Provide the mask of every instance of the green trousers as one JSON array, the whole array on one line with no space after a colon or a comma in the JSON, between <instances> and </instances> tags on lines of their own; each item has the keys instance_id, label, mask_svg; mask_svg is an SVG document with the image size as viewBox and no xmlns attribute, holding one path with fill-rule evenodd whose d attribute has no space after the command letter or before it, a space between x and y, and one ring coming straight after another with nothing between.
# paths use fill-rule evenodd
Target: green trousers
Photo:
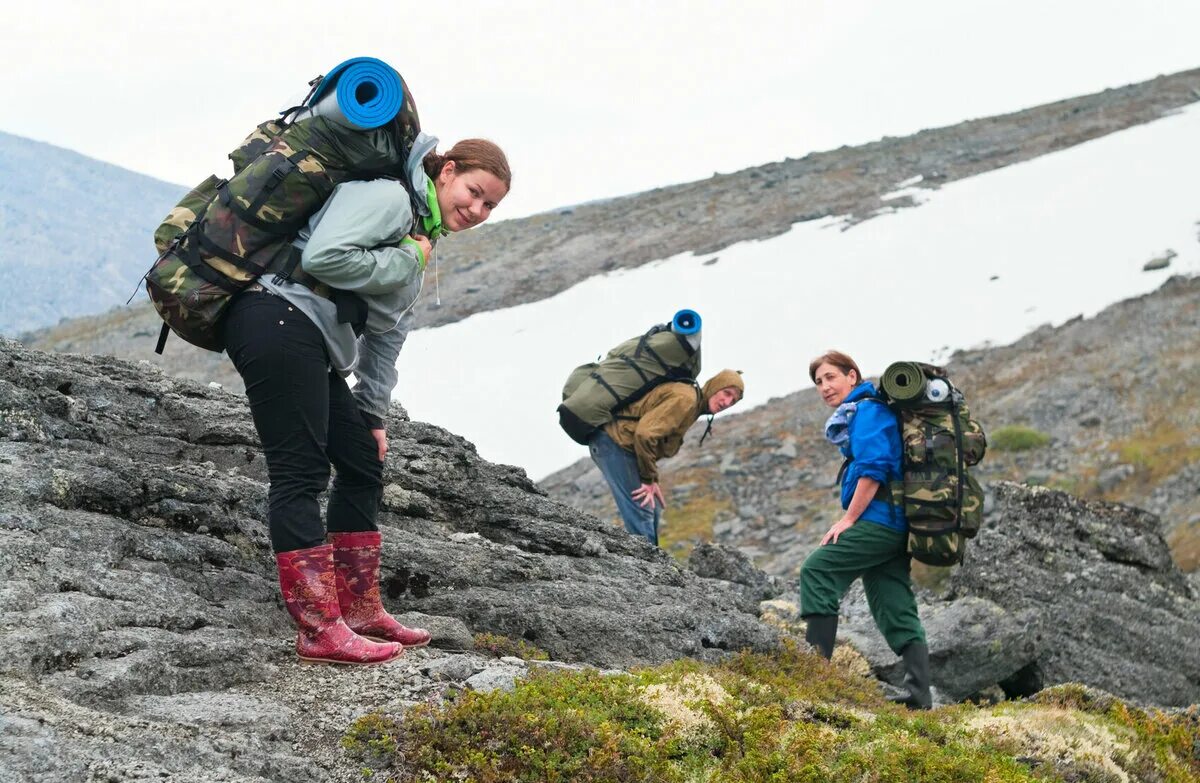
<instances>
[{"instance_id":1,"label":"green trousers","mask_svg":"<svg viewBox=\"0 0 1200 783\"><path fill-rule=\"evenodd\" d=\"M800 578L801 612L803 616L818 615L838 615L841 600L855 579L861 576L872 617L891 649L898 655L913 641L926 642L925 633L920 621L910 579L911 557L906 553L907 535L871 522L860 520L839 536L838 542L816 548L803 563Z\"/></svg>"}]
</instances>

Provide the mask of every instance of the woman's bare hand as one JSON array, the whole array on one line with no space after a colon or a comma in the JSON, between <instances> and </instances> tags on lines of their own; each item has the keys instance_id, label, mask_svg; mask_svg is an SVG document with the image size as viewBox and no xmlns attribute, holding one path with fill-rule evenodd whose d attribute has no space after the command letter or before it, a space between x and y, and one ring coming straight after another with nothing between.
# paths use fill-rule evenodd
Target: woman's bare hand
<instances>
[{"instance_id":1,"label":"woman's bare hand","mask_svg":"<svg viewBox=\"0 0 1200 783\"><path fill-rule=\"evenodd\" d=\"M380 462L384 462L388 448L386 429L371 429L370 431L377 444L378 458Z\"/></svg>"},{"instance_id":2,"label":"woman's bare hand","mask_svg":"<svg viewBox=\"0 0 1200 783\"><path fill-rule=\"evenodd\" d=\"M421 249L425 263L429 260L433 251L431 241L426 237L421 235L413 234L409 236L418 244Z\"/></svg>"},{"instance_id":3,"label":"woman's bare hand","mask_svg":"<svg viewBox=\"0 0 1200 783\"><path fill-rule=\"evenodd\" d=\"M843 518L829 528L821 541L822 546L832 543L836 543L840 534L844 532L854 524L856 520Z\"/></svg>"}]
</instances>

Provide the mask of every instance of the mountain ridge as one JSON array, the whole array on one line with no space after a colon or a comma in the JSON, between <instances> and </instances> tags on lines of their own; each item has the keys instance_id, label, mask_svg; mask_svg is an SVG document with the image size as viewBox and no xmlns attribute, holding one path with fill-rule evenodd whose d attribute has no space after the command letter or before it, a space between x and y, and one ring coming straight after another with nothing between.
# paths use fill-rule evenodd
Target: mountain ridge
<instances>
[{"instance_id":1,"label":"mountain ridge","mask_svg":"<svg viewBox=\"0 0 1200 783\"><path fill-rule=\"evenodd\" d=\"M857 146L817 153L697 181L483 226L440 242L435 274L444 304L439 307L430 294L417 303L418 327L431 327L453 322L471 314L529 302L553 295L593 275L638 265L684 252L709 253L739 241L779 235L797 223L834 215L845 216L848 225L918 203L912 197L886 198L899 185L920 176L913 188L930 188L1041 155L1158 118L1200 99L1200 68L1012 113ZM205 353L175 340L163 358L149 351L160 324L151 308L145 304L71 322L27 336L25 342L39 349L109 354L153 361L171 373L241 389L241 381L222 357Z\"/></svg>"}]
</instances>

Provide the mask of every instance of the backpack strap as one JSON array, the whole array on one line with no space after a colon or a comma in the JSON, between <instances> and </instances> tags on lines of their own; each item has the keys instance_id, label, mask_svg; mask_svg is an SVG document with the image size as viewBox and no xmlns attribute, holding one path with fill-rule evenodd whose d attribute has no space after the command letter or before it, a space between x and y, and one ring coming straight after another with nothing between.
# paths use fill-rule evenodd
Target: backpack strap
<instances>
[{"instance_id":1,"label":"backpack strap","mask_svg":"<svg viewBox=\"0 0 1200 783\"><path fill-rule=\"evenodd\" d=\"M706 413L705 405L706 401L703 396L703 391L699 384L692 378L691 384L697 395L697 403L700 410L700 416ZM708 413L708 421L705 430L700 439L699 445L702 446L706 438L710 435L712 431L715 414Z\"/></svg>"},{"instance_id":2,"label":"backpack strap","mask_svg":"<svg viewBox=\"0 0 1200 783\"><path fill-rule=\"evenodd\" d=\"M894 521L896 514L896 510L903 505L903 479L880 481L872 500L879 500L888 504L890 514ZM892 415L896 416L895 412L888 403L886 397L877 390L874 394L863 397L860 401L873 401L885 406ZM853 457L851 456L844 459L837 473L835 483L840 487ZM900 485L899 497L897 497L896 484Z\"/></svg>"},{"instance_id":3,"label":"backpack strap","mask_svg":"<svg viewBox=\"0 0 1200 783\"><path fill-rule=\"evenodd\" d=\"M597 371L592 371L589 376L593 379L614 398L615 404L619 405L622 401L622 398L604 378Z\"/></svg>"},{"instance_id":4,"label":"backpack strap","mask_svg":"<svg viewBox=\"0 0 1200 783\"><path fill-rule=\"evenodd\" d=\"M660 327L656 327L644 335L640 341L634 355L640 354L643 352L650 356L661 367L665 377L671 377L672 373L672 369L662 358L648 343L648 338L659 330ZM632 365L632 360L627 357L621 357L623 358ZM645 378L644 374L638 369L639 374Z\"/></svg>"},{"instance_id":5,"label":"backpack strap","mask_svg":"<svg viewBox=\"0 0 1200 783\"><path fill-rule=\"evenodd\" d=\"M368 307L365 300L354 292L333 288L300 268L302 251L294 245L290 245L288 258L272 280L272 284L279 285L286 281L302 285L318 296L328 299L334 303L337 313L337 323L350 324L357 338L364 332L368 313Z\"/></svg>"},{"instance_id":6,"label":"backpack strap","mask_svg":"<svg viewBox=\"0 0 1200 783\"><path fill-rule=\"evenodd\" d=\"M158 340L155 348L155 352L160 355L164 352L165 344L170 334L170 328L168 324L164 322L161 328Z\"/></svg>"},{"instance_id":7,"label":"backpack strap","mask_svg":"<svg viewBox=\"0 0 1200 783\"><path fill-rule=\"evenodd\" d=\"M276 154L266 182L249 205L244 207L231 193L227 182L223 183L218 191L218 198L222 205L234 212L240 219L260 230L281 237L287 237L295 234L308 222L308 216L298 217L290 221L274 223L264 221L258 217L259 210L274 193L279 184L283 182L292 171L299 170L299 162L308 157L314 157L312 152L306 149L302 149L287 156ZM305 182L316 194L319 202L323 202L328 196L323 183L308 172L300 170Z\"/></svg>"},{"instance_id":8,"label":"backpack strap","mask_svg":"<svg viewBox=\"0 0 1200 783\"><path fill-rule=\"evenodd\" d=\"M959 401L952 393L950 402L951 408L951 417L954 427L956 450L956 479L955 530L961 529L965 479L966 472L964 463L963 434L959 415Z\"/></svg>"},{"instance_id":9,"label":"backpack strap","mask_svg":"<svg viewBox=\"0 0 1200 783\"><path fill-rule=\"evenodd\" d=\"M641 380L643 384L649 384L652 380L637 364L632 358L627 355L623 354L618 357L637 374ZM656 355L651 352L655 359L662 365L662 360Z\"/></svg>"}]
</instances>

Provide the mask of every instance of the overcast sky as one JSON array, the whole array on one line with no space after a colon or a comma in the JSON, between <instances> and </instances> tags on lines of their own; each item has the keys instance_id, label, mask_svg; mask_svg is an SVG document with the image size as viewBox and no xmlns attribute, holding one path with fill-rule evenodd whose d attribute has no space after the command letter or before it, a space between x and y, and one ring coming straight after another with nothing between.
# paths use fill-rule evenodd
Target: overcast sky
<instances>
[{"instance_id":1,"label":"overcast sky","mask_svg":"<svg viewBox=\"0 0 1200 783\"><path fill-rule=\"evenodd\" d=\"M1007 111L1199 66L1200 1L1016 0L849 0L773 2L539 2L520 0L492 3L382 1L190 3L30 0L8 6L0 35L0 130L45 141L189 187L211 172L228 174L226 155L254 125L303 93L307 80L351 56L379 56L403 73L417 101L424 128L448 143L465 136L486 135L507 149L514 172L514 190L495 217L515 217L564 205L688 181L761 163Z\"/></svg>"}]
</instances>

